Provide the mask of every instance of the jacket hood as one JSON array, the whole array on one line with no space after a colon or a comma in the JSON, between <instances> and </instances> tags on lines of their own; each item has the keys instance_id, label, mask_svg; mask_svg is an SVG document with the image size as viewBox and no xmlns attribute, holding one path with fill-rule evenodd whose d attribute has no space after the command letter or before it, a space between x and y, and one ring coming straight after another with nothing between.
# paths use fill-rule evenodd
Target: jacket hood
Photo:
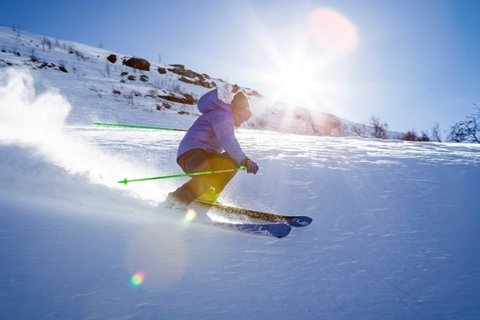
<instances>
[{"instance_id":1,"label":"jacket hood","mask_svg":"<svg viewBox=\"0 0 480 320\"><path fill-rule=\"evenodd\" d=\"M210 111L221 109L227 111L231 111L231 107L230 104L225 102L220 99L219 100L218 89L215 89L203 95L198 101L197 106L199 111L204 114Z\"/></svg>"},{"instance_id":2,"label":"jacket hood","mask_svg":"<svg viewBox=\"0 0 480 320\"><path fill-rule=\"evenodd\" d=\"M220 86L213 90L203 95L198 101L197 106L199 111L204 114L211 111L216 110L223 110L229 113L235 113L242 121L246 121L251 117L252 113L251 109L250 104L247 97L245 93L235 86L230 89L229 85L225 84L224 86ZM243 95L244 103L239 104L238 101L235 105L235 108L232 108L232 102L234 99L242 98ZM241 92L241 95L236 95ZM235 88L237 90L235 93Z\"/></svg>"}]
</instances>

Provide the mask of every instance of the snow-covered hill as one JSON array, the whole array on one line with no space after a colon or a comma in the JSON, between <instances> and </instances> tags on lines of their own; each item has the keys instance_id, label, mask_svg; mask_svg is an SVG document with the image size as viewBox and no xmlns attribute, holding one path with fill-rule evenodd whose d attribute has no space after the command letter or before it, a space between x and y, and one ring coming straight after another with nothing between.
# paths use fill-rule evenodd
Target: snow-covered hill
<instances>
[{"instance_id":1,"label":"snow-covered hill","mask_svg":"<svg viewBox=\"0 0 480 320\"><path fill-rule=\"evenodd\" d=\"M213 78L206 74L193 71L180 64L174 65L166 65L128 56L66 40L61 40L0 26L0 67L12 66L28 68L42 86L59 88L64 96L75 106L72 110L69 120L84 124L90 124L94 121L103 121L124 122L130 120L132 113L144 124L167 124L188 127L198 115L195 104L199 97L216 86L233 86L223 80ZM282 132L328 136L370 136L372 131L368 126L351 122L326 113L291 106L264 96L252 89L244 88L250 96L255 113L246 126L252 128L273 130ZM391 137L399 136L397 132L390 132Z\"/></svg>"},{"instance_id":2,"label":"snow-covered hill","mask_svg":"<svg viewBox=\"0 0 480 320\"><path fill-rule=\"evenodd\" d=\"M117 180L178 172L174 157L182 132L97 127L91 124L92 119L172 126L187 125L188 116L177 115L183 105L157 111L137 106L151 98L143 96L130 105L98 89L118 86L118 79L98 76L107 63L66 75L53 67L46 70L23 69L16 66L0 68L0 309L0 319L425 319L477 319L480 315L480 283L479 232L480 146L469 144L419 143L367 139L308 136L245 128L236 133L247 154L259 162L260 170L257 175L238 174L222 195L222 202L278 212L306 214L314 218L313 224L306 228L294 229L288 237L280 240L228 231L188 220L182 213L156 208L157 203L185 180L168 180L122 185Z\"/></svg>"}]
</instances>

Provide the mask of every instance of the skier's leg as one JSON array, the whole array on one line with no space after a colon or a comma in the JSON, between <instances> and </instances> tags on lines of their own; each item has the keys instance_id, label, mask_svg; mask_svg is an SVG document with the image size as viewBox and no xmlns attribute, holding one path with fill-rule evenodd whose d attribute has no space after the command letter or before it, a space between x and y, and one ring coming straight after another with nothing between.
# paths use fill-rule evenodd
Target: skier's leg
<instances>
[{"instance_id":1,"label":"skier's leg","mask_svg":"<svg viewBox=\"0 0 480 320\"><path fill-rule=\"evenodd\" d=\"M217 170L236 169L239 167L234 160L225 152L221 154L209 154L209 158L210 164L213 170ZM234 171L212 175L211 184L214 187L217 194L220 194L228 183L234 177L237 172L236 170L232 170Z\"/></svg>"},{"instance_id":2,"label":"skier's leg","mask_svg":"<svg viewBox=\"0 0 480 320\"><path fill-rule=\"evenodd\" d=\"M197 175L199 176L194 176L188 181L173 192L168 195L173 196L180 201L188 205L199 196L210 189L211 183L208 176L204 175ZM207 171L212 170L207 153L200 149L196 149L190 151L183 155L177 160L182 169L187 173Z\"/></svg>"}]
</instances>

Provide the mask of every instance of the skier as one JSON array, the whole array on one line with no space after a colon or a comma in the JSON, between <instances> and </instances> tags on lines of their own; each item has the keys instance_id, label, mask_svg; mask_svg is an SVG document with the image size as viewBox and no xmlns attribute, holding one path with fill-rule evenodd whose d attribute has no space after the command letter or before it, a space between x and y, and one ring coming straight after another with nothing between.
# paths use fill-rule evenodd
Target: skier
<instances>
[{"instance_id":1,"label":"skier","mask_svg":"<svg viewBox=\"0 0 480 320\"><path fill-rule=\"evenodd\" d=\"M180 143L177 154L177 162L185 173L231 169L236 169L242 166L246 167L247 172L256 174L259 168L257 163L247 157L241 148L239 143L235 136L235 129L250 118L252 114L251 107L247 96L242 90L238 90L238 86L234 86L231 91L226 85L206 93L199 100L197 106L202 115L193 123ZM220 193L237 172L236 170L229 172L193 176L190 180L168 195L163 206L179 209L186 209L191 202L197 199L209 202L215 202Z\"/></svg>"}]
</instances>

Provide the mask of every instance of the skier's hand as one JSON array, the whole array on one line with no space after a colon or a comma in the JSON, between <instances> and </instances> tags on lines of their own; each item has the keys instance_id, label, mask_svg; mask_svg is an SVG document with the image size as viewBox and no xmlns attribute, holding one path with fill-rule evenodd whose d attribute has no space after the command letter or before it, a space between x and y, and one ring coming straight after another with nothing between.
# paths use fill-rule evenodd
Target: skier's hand
<instances>
[{"instance_id":1,"label":"skier's hand","mask_svg":"<svg viewBox=\"0 0 480 320\"><path fill-rule=\"evenodd\" d=\"M255 174L258 172L259 168L259 167L256 162L253 161L247 158L246 159L242 161L242 166L246 167L247 173L251 173Z\"/></svg>"}]
</instances>

